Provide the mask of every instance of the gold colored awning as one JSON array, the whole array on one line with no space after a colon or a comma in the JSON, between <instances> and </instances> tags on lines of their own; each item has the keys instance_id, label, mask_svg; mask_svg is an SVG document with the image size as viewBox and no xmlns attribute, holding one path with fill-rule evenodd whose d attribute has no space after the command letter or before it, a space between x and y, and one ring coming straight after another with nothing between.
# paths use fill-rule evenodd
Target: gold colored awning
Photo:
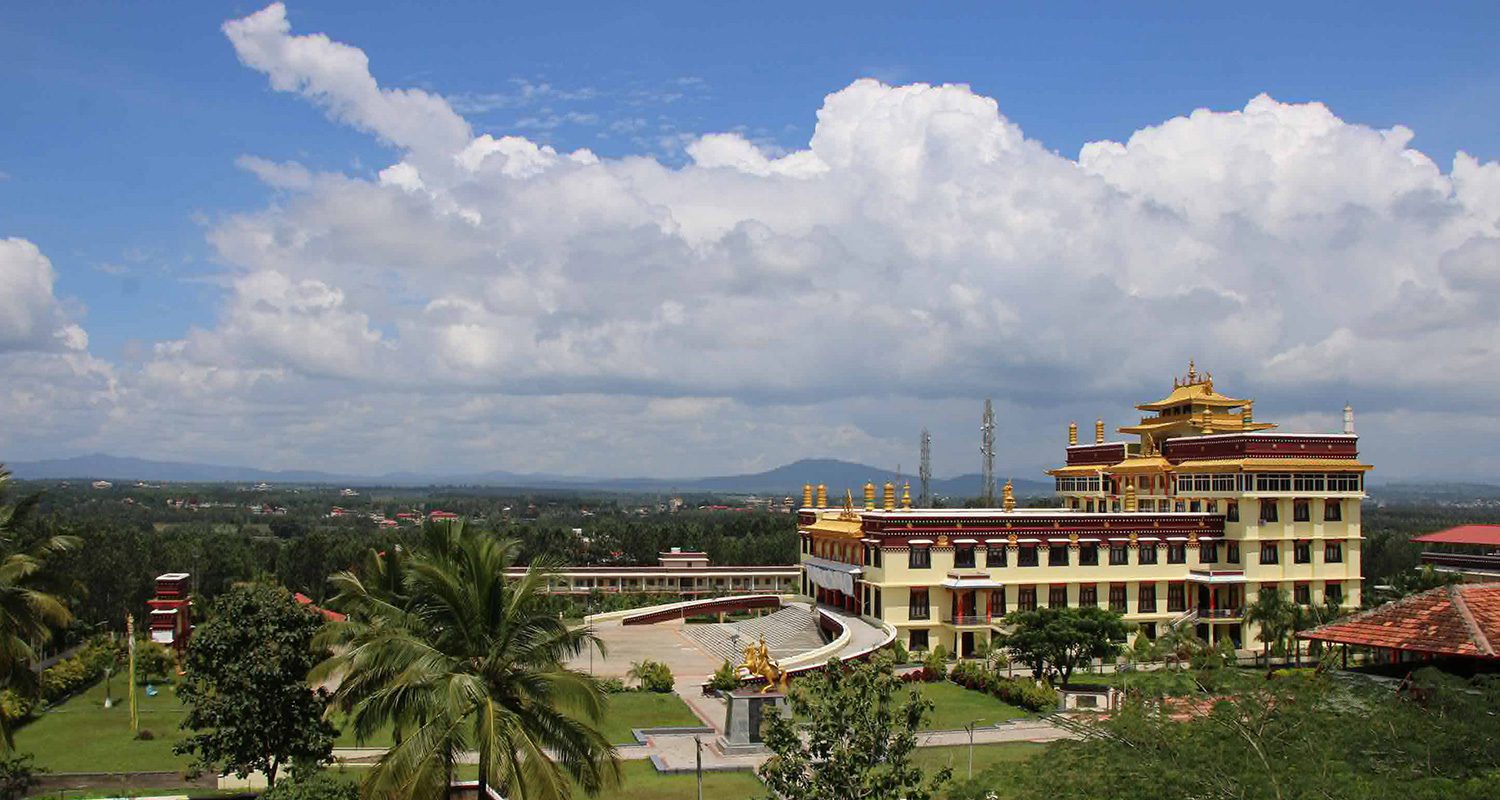
<instances>
[{"instance_id":1,"label":"gold colored awning","mask_svg":"<svg viewBox=\"0 0 1500 800\"><path fill-rule=\"evenodd\" d=\"M1091 465L1073 465L1047 470L1046 474L1058 477L1067 477L1080 476L1091 477L1101 474L1103 470L1107 468L1108 464L1095 464Z\"/></svg>"},{"instance_id":2,"label":"gold colored awning","mask_svg":"<svg viewBox=\"0 0 1500 800\"><path fill-rule=\"evenodd\" d=\"M1112 474L1148 473L1171 471L1172 465L1163 458L1158 456L1151 457L1131 458L1107 467L1107 471Z\"/></svg>"},{"instance_id":3,"label":"gold colored awning","mask_svg":"<svg viewBox=\"0 0 1500 800\"><path fill-rule=\"evenodd\" d=\"M1308 458L1264 458L1249 457L1238 459L1212 459L1185 461L1175 466L1173 471L1190 473L1197 472L1280 471L1361 472L1372 470L1373 466L1349 460Z\"/></svg>"}]
</instances>

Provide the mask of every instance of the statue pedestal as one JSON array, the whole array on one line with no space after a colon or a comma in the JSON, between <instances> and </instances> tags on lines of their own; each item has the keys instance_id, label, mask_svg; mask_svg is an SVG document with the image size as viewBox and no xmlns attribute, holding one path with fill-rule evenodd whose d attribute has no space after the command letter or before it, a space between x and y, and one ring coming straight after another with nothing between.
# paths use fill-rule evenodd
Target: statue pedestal
<instances>
[{"instance_id":1,"label":"statue pedestal","mask_svg":"<svg viewBox=\"0 0 1500 800\"><path fill-rule=\"evenodd\" d=\"M762 743L761 726L766 716L773 713L786 714L786 696L780 692L763 693L752 689L742 689L729 692L726 696L728 707L724 735L717 740L718 749L727 755L763 753L766 749Z\"/></svg>"}]
</instances>

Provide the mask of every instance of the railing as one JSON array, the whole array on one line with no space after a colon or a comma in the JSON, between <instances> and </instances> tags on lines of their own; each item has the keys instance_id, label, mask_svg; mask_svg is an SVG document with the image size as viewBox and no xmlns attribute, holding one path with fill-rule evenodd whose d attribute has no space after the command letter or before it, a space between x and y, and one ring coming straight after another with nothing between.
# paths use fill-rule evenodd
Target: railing
<instances>
[{"instance_id":1,"label":"railing","mask_svg":"<svg viewBox=\"0 0 1500 800\"><path fill-rule=\"evenodd\" d=\"M1199 613L1197 609L1191 609L1184 612L1167 623L1168 628L1174 630L1178 629L1185 625L1195 625L1199 617Z\"/></svg>"},{"instance_id":2,"label":"railing","mask_svg":"<svg viewBox=\"0 0 1500 800\"><path fill-rule=\"evenodd\" d=\"M982 626L991 624L994 619L988 615L954 615L948 620L949 624L957 626Z\"/></svg>"},{"instance_id":3,"label":"railing","mask_svg":"<svg viewBox=\"0 0 1500 800\"><path fill-rule=\"evenodd\" d=\"M1204 608L1200 608L1195 611L1196 616L1212 619L1234 619L1243 617L1244 613L1243 609L1237 608L1218 608L1212 609Z\"/></svg>"},{"instance_id":4,"label":"railing","mask_svg":"<svg viewBox=\"0 0 1500 800\"><path fill-rule=\"evenodd\" d=\"M1500 556L1475 554L1442 553L1438 552L1423 552L1420 556L1420 562L1437 566L1464 567L1489 570L1500 570Z\"/></svg>"}]
</instances>

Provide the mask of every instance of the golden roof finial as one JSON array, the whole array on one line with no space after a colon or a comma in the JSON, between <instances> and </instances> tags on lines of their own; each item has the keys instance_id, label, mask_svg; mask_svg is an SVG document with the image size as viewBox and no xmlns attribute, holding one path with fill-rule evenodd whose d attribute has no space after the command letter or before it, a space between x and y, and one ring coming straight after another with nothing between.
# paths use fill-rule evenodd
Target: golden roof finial
<instances>
[{"instance_id":1,"label":"golden roof finial","mask_svg":"<svg viewBox=\"0 0 1500 800\"><path fill-rule=\"evenodd\" d=\"M1136 488L1133 480L1126 484L1124 500L1124 510L1127 512L1135 512L1138 508L1138 504Z\"/></svg>"},{"instance_id":2,"label":"golden roof finial","mask_svg":"<svg viewBox=\"0 0 1500 800\"><path fill-rule=\"evenodd\" d=\"M1078 427L1076 422L1070 422L1068 426L1068 446L1074 446L1078 444Z\"/></svg>"},{"instance_id":3,"label":"golden roof finial","mask_svg":"<svg viewBox=\"0 0 1500 800\"><path fill-rule=\"evenodd\" d=\"M895 484L888 480L884 485L882 509L888 511L894 510L896 502Z\"/></svg>"},{"instance_id":4,"label":"golden roof finial","mask_svg":"<svg viewBox=\"0 0 1500 800\"><path fill-rule=\"evenodd\" d=\"M1103 444L1105 441L1105 429L1104 422L1101 418L1096 420L1095 427L1095 440L1097 444Z\"/></svg>"},{"instance_id":5,"label":"golden roof finial","mask_svg":"<svg viewBox=\"0 0 1500 800\"><path fill-rule=\"evenodd\" d=\"M826 484L819 483L816 488L816 506L819 508L828 508L828 503L827 489Z\"/></svg>"},{"instance_id":6,"label":"golden roof finial","mask_svg":"<svg viewBox=\"0 0 1500 800\"><path fill-rule=\"evenodd\" d=\"M1194 360L1190 359L1189 367L1187 375L1187 384L1190 385L1197 383L1197 374Z\"/></svg>"},{"instance_id":7,"label":"golden roof finial","mask_svg":"<svg viewBox=\"0 0 1500 800\"><path fill-rule=\"evenodd\" d=\"M901 504L902 508L909 509L912 507L909 481L904 483Z\"/></svg>"},{"instance_id":8,"label":"golden roof finial","mask_svg":"<svg viewBox=\"0 0 1500 800\"><path fill-rule=\"evenodd\" d=\"M813 489L812 484L805 482L803 490L803 508L813 507Z\"/></svg>"},{"instance_id":9,"label":"golden roof finial","mask_svg":"<svg viewBox=\"0 0 1500 800\"><path fill-rule=\"evenodd\" d=\"M1014 511L1016 506L1012 481L1008 478L1003 487L1002 496L1003 510L1007 512Z\"/></svg>"},{"instance_id":10,"label":"golden roof finial","mask_svg":"<svg viewBox=\"0 0 1500 800\"><path fill-rule=\"evenodd\" d=\"M852 490L846 489L846 495L843 508L840 517L845 520L849 520L858 519L853 507Z\"/></svg>"},{"instance_id":11,"label":"golden roof finial","mask_svg":"<svg viewBox=\"0 0 1500 800\"><path fill-rule=\"evenodd\" d=\"M867 481L864 487L864 506L866 510L873 510L875 506L875 485L871 482Z\"/></svg>"}]
</instances>

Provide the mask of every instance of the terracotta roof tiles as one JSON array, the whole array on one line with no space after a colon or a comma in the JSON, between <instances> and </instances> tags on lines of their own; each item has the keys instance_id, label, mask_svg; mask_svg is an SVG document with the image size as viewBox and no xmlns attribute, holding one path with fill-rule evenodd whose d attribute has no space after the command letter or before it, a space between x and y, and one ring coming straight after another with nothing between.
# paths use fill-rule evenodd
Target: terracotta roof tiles
<instances>
[{"instance_id":1,"label":"terracotta roof tiles","mask_svg":"<svg viewBox=\"0 0 1500 800\"><path fill-rule=\"evenodd\" d=\"M1299 638L1433 654L1495 659L1500 657L1495 645L1500 645L1500 582L1445 586L1423 592L1299 634Z\"/></svg>"}]
</instances>

